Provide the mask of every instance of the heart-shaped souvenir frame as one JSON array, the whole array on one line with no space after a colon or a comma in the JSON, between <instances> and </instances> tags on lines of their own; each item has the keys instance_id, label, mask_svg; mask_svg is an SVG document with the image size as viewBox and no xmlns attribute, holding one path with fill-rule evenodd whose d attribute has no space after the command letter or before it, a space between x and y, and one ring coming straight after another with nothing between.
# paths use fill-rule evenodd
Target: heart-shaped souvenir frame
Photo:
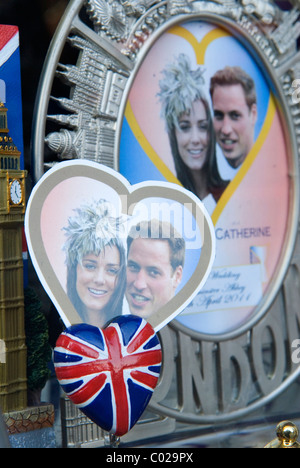
<instances>
[{"instance_id":1,"label":"heart-shaped souvenir frame","mask_svg":"<svg viewBox=\"0 0 300 468\"><path fill-rule=\"evenodd\" d=\"M148 321L157 332L181 312L192 300L204 284L210 272L215 256L215 236L212 222L203 205L192 193L174 184L159 182L146 182L131 186L125 178L115 171L99 164L89 161L74 160L57 164L42 177L32 191L28 204L25 219L25 229L29 252L34 266L42 284L61 316L66 326L84 322L67 295L66 286L65 260L63 251L64 239L63 229L72 213L83 203L87 204L97 197L108 200L120 215L125 215L132 220L147 216L151 218L159 216L168 218L181 233L185 240L186 249L185 276L181 289L164 305L156 313L149 317Z\"/></svg>"}]
</instances>

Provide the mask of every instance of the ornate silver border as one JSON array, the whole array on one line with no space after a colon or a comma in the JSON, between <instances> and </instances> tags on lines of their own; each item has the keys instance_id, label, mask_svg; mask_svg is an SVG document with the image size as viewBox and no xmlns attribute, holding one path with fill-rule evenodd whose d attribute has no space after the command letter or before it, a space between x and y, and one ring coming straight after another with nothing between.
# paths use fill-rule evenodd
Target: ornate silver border
<instances>
[{"instance_id":1,"label":"ornate silver border","mask_svg":"<svg viewBox=\"0 0 300 468\"><path fill-rule=\"evenodd\" d=\"M291 359L293 341L299 336L300 318L297 309L300 298L300 264L298 234L299 200L298 170L300 147L300 109L295 86L300 75L300 52L296 49L299 34L299 6L295 0L288 11L283 11L271 0L92 0L71 0L50 47L43 71L37 96L33 127L32 152L35 182L39 179L47 168L64 158L87 158L117 169L120 134L127 96L142 61L157 38L173 25L193 19L207 20L222 26L238 38L262 67L274 90L281 107L290 153L292 204L288 232L279 270L269 291L252 320L234 332L216 336L201 335L182 326L176 321L160 332L165 352L164 367L160 383L149 407L155 412L189 424L223 422L241 417L267 403L288 387L299 374L300 369ZM57 75L66 83L70 91L67 97L49 98ZM79 51L76 65L60 63L66 42ZM49 103L54 102L61 106L63 111L48 115ZM45 141L54 150L52 161L45 152ZM58 130L48 133L47 124L52 121ZM206 377L211 370L213 377ZM235 381L233 389L231 379Z\"/></svg>"}]
</instances>

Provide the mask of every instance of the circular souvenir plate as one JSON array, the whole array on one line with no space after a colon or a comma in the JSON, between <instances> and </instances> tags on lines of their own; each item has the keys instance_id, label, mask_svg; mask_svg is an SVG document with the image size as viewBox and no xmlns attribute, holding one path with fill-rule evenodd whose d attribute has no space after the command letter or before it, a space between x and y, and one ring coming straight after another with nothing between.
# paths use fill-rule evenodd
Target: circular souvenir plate
<instances>
[{"instance_id":1,"label":"circular souvenir plate","mask_svg":"<svg viewBox=\"0 0 300 468\"><path fill-rule=\"evenodd\" d=\"M164 364L161 380L150 404L153 411L189 423L224 421L240 417L264 404L284 390L298 375L297 344L299 325L298 305L299 301L298 210L299 105L298 92L299 53L297 47L299 9L291 4L289 11L282 11L275 3L266 1L188 1L183 0L130 2L97 0L72 0L54 38L45 65L37 100L33 138L35 180L39 179L47 167L62 159L85 158L107 165L119 171L132 184L148 180L168 181L183 185L199 197L210 213L216 232L217 254L211 275L202 290L172 324L160 331L164 346ZM56 76L62 79L64 87L57 86ZM197 99L191 98L196 87L199 91ZM194 128L194 140L188 138Z\"/></svg>"}]
</instances>

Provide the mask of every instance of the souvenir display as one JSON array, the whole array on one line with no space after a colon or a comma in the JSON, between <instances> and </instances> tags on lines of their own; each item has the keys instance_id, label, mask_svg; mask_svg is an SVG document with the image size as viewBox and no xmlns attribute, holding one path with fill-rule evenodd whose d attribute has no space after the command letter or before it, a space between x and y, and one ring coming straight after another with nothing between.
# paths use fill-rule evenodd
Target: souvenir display
<instances>
[{"instance_id":1,"label":"souvenir display","mask_svg":"<svg viewBox=\"0 0 300 468\"><path fill-rule=\"evenodd\" d=\"M215 236L211 220L203 204L191 193L175 184L146 182L132 186L116 171L90 161L61 162L46 173L35 186L28 201L25 220L25 230L31 259L41 281L68 328L58 339L54 359L57 377L69 398L91 419L115 436L124 435L136 422L148 403L160 375L161 355L160 345L156 333L180 313L203 286L210 272L215 256ZM125 412L125 394L126 404L130 411Z\"/></svg>"},{"instance_id":2,"label":"souvenir display","mask_svg":"<svg viewBox=\"0 0 300 468\"><path fill-rule=\"evenodd\" d=\"M27 407L26 353L24 319L24 258L22 248L23 231L25 207L25 180L27 173L24 169L23 140L22 115L21 86L19 40L19 32L17 26L0 25L0 324L0 406L3 412L22 410Z\"/></svg>"},{"instance_id":3,"label":"souvenir display","mask_svg":"<svg viewBox=\"0 0 300 468\"><path fill-rule=\"evenodd\" d=\"M34 188L28 202L25 220L25 229L31 258L42 283L67 326L82 322L103 327L108 320L123 313L123 299L125 294L125 310L145 317L157 331L177 316L197 293L206 281L215 256L215 237L210 218L200 201L189 192L173 184L148 182L132 186L116 171L89 161L71 161L59 164L47 172ZM162 287L150 297L143 297L131 283L136 283L135 275L145 269ZM113 285L104 294L96 284L105 280L92 277L90 286L85 271L98 273L104 263L106 271L113 279ZM144 263L147 254L152 261L152 265L143 264L139 256L143 257ZM110 262L106 265L105 252L109 253ZM85 298L85 288L91 294ZM95 308L96 313L89 312Z\"/></svg>"},{"instance_id":4,"label":"souvenir display","mask_svg":"<svg viewBox=\"0 0 300 468\"><path fill-rule=\"evenodd\" d=\"M34 179L37 183L52 166L63 160L88 160L112 168L126 179L133 189L141 184L172 184L190 193L202 202L210 216L216 238L216 255L209 275L197 291L192 275L185 284L183 277L175 296L170 301L170 322L158 314L146 319L160 335L164 354L159 384L149 406L154 415L148 430L156 437L155 417L159 415L174 422L174 434L183 422L193 430L193 424L220 424L238 420L259 409L267 412L269 403L289 388L299 375L299 238L299 75L299 5L296 1L278 2L270 0L214 0L205 2L196 0L131 1L71 0L59 26L46 60L39 88L33 132ZM133 289L127 295L128 306L147 314L148 297ZM78 216L62 225L69 234L66 245L71 242L75 226L80 223ZM59 79L65 84L64 94L53 91ZM195 270L199 257L194 254Z\"/></svg>"}]
</instances>

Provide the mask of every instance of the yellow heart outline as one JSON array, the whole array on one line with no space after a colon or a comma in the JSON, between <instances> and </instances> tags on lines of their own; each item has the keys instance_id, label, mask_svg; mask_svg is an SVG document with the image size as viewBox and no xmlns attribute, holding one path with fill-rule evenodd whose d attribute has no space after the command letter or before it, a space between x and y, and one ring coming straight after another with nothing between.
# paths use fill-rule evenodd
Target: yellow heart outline
<instances>
[{"instance_id":1,"label":"yellow heart outline","mask_svg":"<svg viewBox=\"0 0 300 468\"><path fill-rule=\"evenodd\" d=\"M269 104L263 126L242 167L228 186L222 195L214 211L211 216L214 226L216 226L217 222L223 211L226 205L246 175L259 153L271 127L276 111L275 99L272 93L270 92ZM167 181L181 185L179 181L166 164L162 160L145 136L135 116L129 99L126 104L125 115L127 122L140 145L151 161ZM200 42L195 37L190 31L179 25L177 25L168 30L168 33L176 35L188 41L194 50L198 64L203 64L206 52L209 45L215 40L222 37L231 36L228 32L220 28L214 29L205 35Z\"/></svg>"}]
</instances>

